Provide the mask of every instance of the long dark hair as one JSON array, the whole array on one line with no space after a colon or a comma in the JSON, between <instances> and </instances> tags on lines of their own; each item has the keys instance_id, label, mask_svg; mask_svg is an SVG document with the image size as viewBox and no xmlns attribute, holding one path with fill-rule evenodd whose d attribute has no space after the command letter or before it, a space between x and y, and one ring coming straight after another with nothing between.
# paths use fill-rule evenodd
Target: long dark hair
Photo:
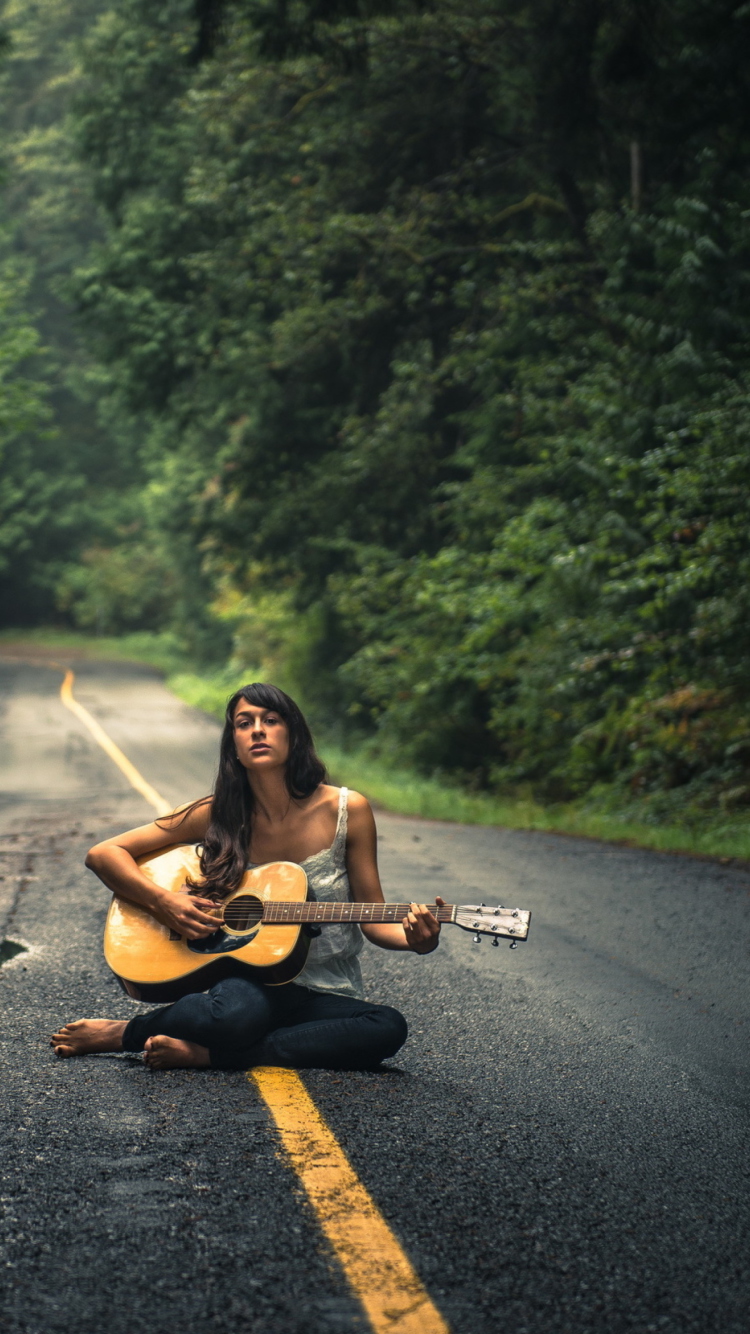
<instances>
[{"instance_id":1,"label":"long dark hair","mask_svg":"<svg viewBox=\"0 0 750 1334\"><path fill-rule=\"evenodd\" d=\"M234 737L234 713L241 699L266 710L274 710L284 719L289 731L289 755L285 771L286 786L292 800L306 797L328 778L325 766L316 754L310 729L299 707L287 694L271 684L253 683L242 687L232 695L227 704L221 743L218 770L214 787L211 820L203 841L200 857L202 881L191 886L210 896L225 897L237 887L246 868L251 838L255 799L244 768L236 756Z\"/></svg>"}]
</instances>

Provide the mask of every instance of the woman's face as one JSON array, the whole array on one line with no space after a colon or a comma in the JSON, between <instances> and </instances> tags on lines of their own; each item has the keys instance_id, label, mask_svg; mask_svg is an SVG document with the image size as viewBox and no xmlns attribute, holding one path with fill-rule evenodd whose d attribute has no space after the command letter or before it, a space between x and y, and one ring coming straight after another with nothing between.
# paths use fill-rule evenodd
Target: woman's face
<instances>
[{"instance_id":1,"label":"woman's face","mask_svg":"<svg viewBox=\"0 0 750 1334\"><path fill-rule=\"evenodd\" d=\"M235 749L240 762L249 773L258 773L286 765L289 753L289 732L286 723L278 712L251 704L242 698L236 707L233 720Z\"/></svg>"}]
</instances>

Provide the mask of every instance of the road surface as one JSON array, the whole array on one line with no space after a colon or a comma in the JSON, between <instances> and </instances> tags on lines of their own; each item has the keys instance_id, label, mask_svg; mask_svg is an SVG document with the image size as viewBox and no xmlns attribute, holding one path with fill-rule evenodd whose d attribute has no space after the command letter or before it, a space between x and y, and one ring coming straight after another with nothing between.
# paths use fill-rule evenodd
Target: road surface
<instances>
[{"instance_id":1,"label":"road surface","mask_svg":"<svg viewBox=\"0 0 750 1334\"><path fill-rule=\"evenodd\" d=\"M454 1334L747 1333L750 1284L747 1133L750 1008L747 981L750 875L739 867L542 834L410 820L380 813L379 850L387 898L512 903L534 912L529 942L512 952L446 928L438 953L425 959L365 948L368 997L396 1004L410 1020L410 1040L385 1074L306 1073L304 1083ZM101 932L109 895L82 865L91 842L152 817L145 803L59 698L61 672L53 665L0 659L0 938L26 947L0 966L3 1110L0 1146L0 1330L5 1334L230 1334L345 1334L370 1328L320 1231L258 1094L240 1072L151 1072L133 1055L56 1061L45 1038L60 1022L85 1015L129 1016L133 1009L101 959ZM218 724L175 700L146 667L74 661L76 695L152 785L176 804L211 788Z\"/></svg>"}]
</instances>

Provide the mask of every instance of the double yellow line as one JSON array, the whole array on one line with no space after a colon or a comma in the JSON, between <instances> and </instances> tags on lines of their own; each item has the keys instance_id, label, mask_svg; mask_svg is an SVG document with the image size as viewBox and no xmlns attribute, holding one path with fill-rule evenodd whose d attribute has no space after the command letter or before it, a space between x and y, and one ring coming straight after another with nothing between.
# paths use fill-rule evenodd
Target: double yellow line
<instances>
[{"instance_id":1,"label":"double yellow line","mask_svg":"<svg viewBox=\"0 0 750 1334\"><path fill-rule=\"evenodd\" d=\"M415 1270L295 1071L265 1066L247 1073L270 1111L284 1147L348 1281L365 1310L376 1334L449 1334L448 1326L424 1289ZM61 702L79 719L129 782L161 816L172 810L172 805L148 783L90 713L73 696L74 673L67 668L60 692Z\"/></svg>"}]
</instances>

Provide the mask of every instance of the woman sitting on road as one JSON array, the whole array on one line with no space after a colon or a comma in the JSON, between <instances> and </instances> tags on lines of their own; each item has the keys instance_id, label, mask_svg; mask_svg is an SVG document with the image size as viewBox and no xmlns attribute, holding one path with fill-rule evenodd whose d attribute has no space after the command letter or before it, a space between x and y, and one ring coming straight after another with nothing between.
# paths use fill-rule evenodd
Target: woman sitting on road
<instances>
[{"instance_id":1,"label":"woman sitting on road","mask_svg":"<svg viewBox=\"0 0 750 1334\"><path fill-rule=\"evenodd\" d=\"M237 888L247 865L283 860L302 864L316 900L384 902L377 868L375 822L368 802L359 794L330 786L303 715L290 696L269 684L252 684L239 689L228 703L214 794L172 814L94 846L85 862L115 894L145 907L163 924L189 940L206 937L215 930L214 903ZM407 1037L407 1023L397 1010L364 1001L358 956L362 946L361 934L385 949L430 953L438 944L440 925L424 905L413 905L401 924L331 925L312 941L305 966L293 984L269 986L237 973L210 988L126 1021L82 1020L63 1026L50 1041L61 1058L97 1052L144 1051L147 1064L154 1069L196 1067L244 1069L259 1065L311 1068L368 1069L397 1053ZM141 872L135 860L177 842L202 844L200 889L186 886L177 895L159 888Z\"/></svg>"}]
</instances>

